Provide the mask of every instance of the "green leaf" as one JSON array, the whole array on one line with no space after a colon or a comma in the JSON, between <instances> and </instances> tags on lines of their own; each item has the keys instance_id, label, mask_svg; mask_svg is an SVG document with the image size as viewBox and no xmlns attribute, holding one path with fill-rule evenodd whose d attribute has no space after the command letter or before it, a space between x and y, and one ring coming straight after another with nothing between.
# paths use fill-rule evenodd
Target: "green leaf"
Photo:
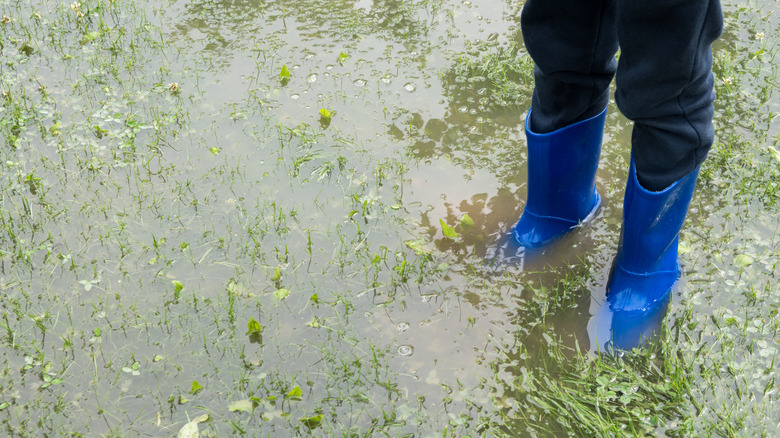
<instances>
[{"instance_id":1,"label":"green leaf","mask_svg":"<svg viewBox=\"0 0 780 438\"><path fill-rule=\"evenodd\" d=\"M185 424L179 431L177 438L196 438L200 437L199 432L198 424L209 420L209 414L205 414L200 416Z\"/></svg>"},{"instance_id":2,"label":"green leaf","mask_svg":"<svg viewBox=\"0 0 780 438\"><path fill-rule=\"evenodd\" d=\"M474 222L472 218L467 214L464 214L462 218L461 219L461 225L466 228L469 228L474 227Z\"/></svg>"},{"instance_id":3,"label":"green leaf","mask_svg":"<svg viewBox=\"0 0 780 438\"><path fill-rule=\"evenodd\" d=\"M254 408L254 403L249 399L245 399L241 400L231 403L228 407L229 412L251 412Z\"/></svg>"},{"instance_id":4,"label":"green leaf","mask_svg":"<svg viewBox=\"0 0 780 438\"><path fill-rule=\"evenodd\" d=\"M30 56L35 52L35 50L30 44L26 42L19 49L20 52L29 57Z\"/></svg>"},{"instance_id":5,"label":"green leaf","mask_svg":"<svg viewBox=\"0 0 780 438\"><path fill-rule=\"evenodd\" d=\"M281 80L290 79L291 75L289 70L287 66L285 65L283 65L279 75L280 79Z\"/></svg>"},{"instance_id":6,"label":"green leaf","mask_svg":"<svg viewBox=\"0 0 780 438\"><path fill-rule=\"evenodd\" d=\"M754 262L754 260L751 256L743 254L736 256L734 262L736 267L741 268L743 268L750 265Z\"/></svg>"},{"instance_id":7,"label":"green leaf","mask_svg":"<svg viewBox=\"0 0 780 438\"><path fill-rule=\"evenodd\" d=\"M183 290L184 286L182 282L175 280L173 280L172 283L173 286L175 291L177 294L181 292Z\"/></svg>"},{"instance_id":8,"label":"green leaf","mask_svg":"<svg viewBox=\"0 0 780 438\"><path fill-rule=\"evenodd\" d=\"M203 389L202 385L198 382L193 380L191 388L189 392L190 394L195 395L202 391Z\"/></svg>"},{"instance_id":9,"label":"green leaf","mask_svg":"<svg viewBox=\"0 0 780 438\"><path fill-rule=\"evenodd\" d=\"M319 304L320 300L319 302L318 294L314 293L310 298L310 302L311 301L316 304Z\"/></svg>"},{"instance_id":10,"label":"green leaf","mask_svg":"<svg viewBox=\"0 0 780 438\"><path fill-rule=\"evenodd\" d=\"M303 393L301 388L296 386L288 392L287 396L286 394L286 399L296 401L301 401Z\"/></svg>"},{"instance_id":11,"label":"green leaf","mask_svg":"<svg viewBox=\"0 0 780 438\"><path fill-rule=\"evenodd\" d=\"M768 146L767 148L772 156L779 162L780 162L780 151L779 151L775 148L771 146Z\"/></svg>"},{"instance_id":12,"label":"green leaf","mask_svg":"<svg viewBox=\"0 0 780 438\"><path fill-rule=\"evenodd\" d=\"M208 149L214 155L216 155L220 153L221 149L220 147L212 147Z\"/></svg>"},{"instance_id":13,"label":"green leaf","mask_svg":"<svg viewBox=\"0 0 780 438\"><path fill-rule=\"evenodd\" d=\"M4 403L0 403L0 411L4 410L10 406L11 406L11 403L9 402L2 402Z\"/></svg>"},{"instance_id":14,"label":"green leaf","mask_svg":"<svg viewBox=\"0 0 780 438\"><path fill-rule=\"evenodd\" d=\"M164 356L157 354L153 357L153 362L159 362L163 360L164 360Z\"/></svg>"},{"instance_id":15,"label":"green leaf","mask_svg":"<svg viewBox=\"0 0 780 438\"><path fill-rule=\"evenodd\" d=\"M286 289L282 288L274 292L274 296L280 301L284 299L288 296L290 295L290 291Z\"/></svg>"},{"instance_id":16,"label":"green leaf","mask_svg":"<svg viewBox=\"0 0 780 438\"><path fill-rule=\"evenodd\" d=\"M263 326L257 321L252 317L249 321L248 324L248 332L245 334L250 335L257 334L261 334L263 330Z\"/></svg>"},{"instance_id":17,"label":"green leaf","mask_svg":"<svg viewBox=\"0 0 780 438\"><path fill-rule=\"evenodd\" d=\"M339 56L338 57L338 61L340 64L347 60L347 59L351 56L343 52L340 52Z\"/></svg>"},{"instance_id":18,"label":"green leaf","mask_svg":"<svg viewBox=\"0 0 780 438\"><path fill-rule=\"evenodd\" d=\"M321 118L325 119L329 119L333 116L332 115L330 111L324 108L321 108L319 111Z\"/></svg>"},{"instance_id":19,"label":"green leaf","mask_svg":"<svg viewBox=\"0 0 780 438\"><path fill-rule=\"evenodd\" d=\"M312 429L317 428L321 423L324 418L324 415L320 414L315 416L302 418L301 421L307 428Z\"/></svg>"},{"instance_id":20,"label":"green leaf","mask_svg":"<svg viewBox=\"0 0 780 438\"><path fill-rule=\"evenodd\" d=\"M430 254L431 251L424 247L425 242L422 238L420 239L407 241L404 243L418 255L425 255Z\"/></svg>"},{"instance_id":21,"label":"green leaf","mask_svg":"<svg viewBox=\"0 0 780 438\"><path fill-rule=\"evenodd\" d=\"M94 31L88 33L84 35L81 42L84 44L93 41L98 38L102 36L102 32L100 31Z\"/></svg>"},{"instance_id":22,"label":"green leaf","mask_svg":"<svg viewBox=\"0 0 780 438\"><path fill-rule=\"evenodd\" d=\"M440 219L440 223L444 236L451 239L456 239L460 237L458 233L442 219Z\"/></svg>"}]
</instances>

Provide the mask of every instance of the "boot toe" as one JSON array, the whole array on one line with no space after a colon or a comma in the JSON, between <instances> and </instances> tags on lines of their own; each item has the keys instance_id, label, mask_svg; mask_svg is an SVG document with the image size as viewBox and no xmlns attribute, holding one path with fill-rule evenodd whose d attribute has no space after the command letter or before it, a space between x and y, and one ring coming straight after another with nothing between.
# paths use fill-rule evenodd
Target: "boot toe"
<instances>
[{"instance_id":1,"label":"boot toe","mask_svg":"<svg viewBox=\"0 0 780 438\"><path fill-rule=\"evenodd\" d=\"M613 310L611 324L611 338L606 346L607 350L618 351L628 351L634 348L639 347L658 336L660 333L661 326L671 300L671 294L667 294L654 303L650 304L642 311L617 311Z\"/></svg>"},{"instance_id":2,"label":"boot toe","mask_svg":"<svg viewBox=\"0 0 780 438\"><path fill-rule=\"evenodd\" d=\"M513 236L519 245L530 248L535 248L543 246L575 228L578 223L559 218L539 216L527 211L521 216L520 220L513 230Z\"/></svg>"},{"instance_id":3,"label":"boot toe","mask_svg":"<svg viewBox=\"0 0 780 438\"><path fill-rule=\"evenodd\" d=\"M628 271L619 266L616 266L607 288L607 300L611 309L616 312L646 312L668 298L674 285L679 277L679 269L646 273L636 273Z\"/></svg>"},{"instance_id":4,"label":"boot toe","mask_svg":"<svg viewBox=\"0 0 780 438\"><path fill-rule=\"evenodd\" d=\"M590 210L585 217L580 220L573 220L557 217L544 216L538 215L528 210L524 211L519 221L512 231L513 236L516 242L520 245L527 248L538 248L546 245L590 221L595 216L601 205L601 199L597 192L594 192L592 199L592 205Z\"/></svg>"}]
</instances>

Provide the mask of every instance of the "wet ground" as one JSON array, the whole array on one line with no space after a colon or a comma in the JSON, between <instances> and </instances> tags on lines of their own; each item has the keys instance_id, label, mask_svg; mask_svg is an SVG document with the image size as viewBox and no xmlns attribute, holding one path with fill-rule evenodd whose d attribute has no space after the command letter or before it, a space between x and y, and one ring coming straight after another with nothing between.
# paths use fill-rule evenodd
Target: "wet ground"
<instances>
[{"instance_id":1,"label":"wet ground","mask_svg":"<svg viewBox=\"0 0 780 438\"><path fill-rule=\"evenodd\" d=\"M539 436L584 435L771 436L780 422L775 365L778 342L778 194L780 170L776 52L780 8L776 2L725 2L726 31L715 47L718 141L705 165L680 243L684 273L658 346L622 359L602 358L605 284L619 236L631 125L611 104L597 184L605 202L595 222L536 257L515 254L505 237L523 209L526 176L522 121L530 103L532 65L523 49L518 19L521 3L466 1L172 1L160 5L122 0L78 3L0 1L2 49L0 257L0 422L6 436L193 436L196 429L203 436Z\"/></svg>"}]
</instances>

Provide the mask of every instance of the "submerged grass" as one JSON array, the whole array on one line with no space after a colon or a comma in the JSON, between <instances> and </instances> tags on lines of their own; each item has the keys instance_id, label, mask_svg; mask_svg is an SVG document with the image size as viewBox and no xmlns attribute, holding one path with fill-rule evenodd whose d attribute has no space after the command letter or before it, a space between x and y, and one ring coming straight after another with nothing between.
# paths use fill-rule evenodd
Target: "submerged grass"
<instances>
[{"instance_id":1,"label":"submerged grass","mask_svg":"<svg viewBox=\"0 0 780 438\"><path fill-rule=\"evenodd\" d=\"M394 2L172 2L161 7L136 1L20 2L0 0L0 92L0 428L5 436L303 436L772 436L779 422L775 361L778 343L777 235L778 143L774 18L763 5L728 4L726 36L716 49L718 141L705 167L681 244L686 279L658 345L621 356L601 355L587 326L600 300L619 229L619 191L606 176L604 217L568 250L538 267L486 263L522 208L524 182L520 122L530 99L532 64L520 45L507 40L516 30L515 6L434 1ZM626 120L612 116L600 175L621 175L629 130Z\"/></svg>"}]
</instances>

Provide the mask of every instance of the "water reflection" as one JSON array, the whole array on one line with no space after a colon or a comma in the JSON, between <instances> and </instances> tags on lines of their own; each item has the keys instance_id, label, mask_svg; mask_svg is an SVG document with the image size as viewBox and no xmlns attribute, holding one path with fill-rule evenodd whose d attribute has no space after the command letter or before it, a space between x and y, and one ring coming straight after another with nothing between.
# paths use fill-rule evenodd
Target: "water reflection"
<instances>
[{"instance_id":1,"label":"water reflection","mask_svg":"<svg viewBox=\"0 0 780 438\"><path fill-rule=\"evenodd\" d=\"M425 2L427 7L423 8L418 2L407 2L395 0L351 1L278 1L270 2L263 0L199 0L178 5L171 8L177 16L174 26L173 36L178 39L189 39L203 42L197 50L213 51L220 55L232 55L226 48L237 46L274 45L274 41L266 39L259 41L257 37L268 33L296 34L301 42L310 41L324 44L329 40L357 40L364 36L381 34L386 39L393 40L417 48L428 45L430 25L419 10L436 9L439 2Z\"/></svg>"}]
</instances>

